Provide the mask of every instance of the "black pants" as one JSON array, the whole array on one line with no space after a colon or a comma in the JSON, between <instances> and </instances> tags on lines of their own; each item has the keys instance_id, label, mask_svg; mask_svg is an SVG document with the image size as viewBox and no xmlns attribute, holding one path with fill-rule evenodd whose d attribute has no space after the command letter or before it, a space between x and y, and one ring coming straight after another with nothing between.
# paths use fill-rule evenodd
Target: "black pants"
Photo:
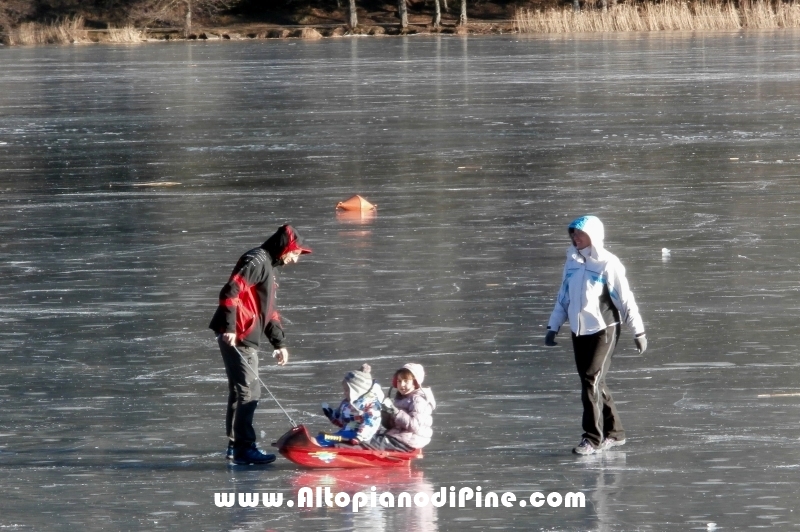
<instances>
[{"instance_id":1,"label":"black pants","mask_svg":"<svg viewBox=\"0 0 800 532\"><path fill-rule=\"evenodd\" d=\"M389 435L381 433L376 435L368 442L362 443L362 446L366 448L376 450L393 451L410 452L414 450L413 448Z\"/></svg>"},{"instance_id":2,"label":"black pants","mask_svg":"<svg viewBox=\"0 0 800 532\"><path fill-rule=\"evenodd\" d=\"M258 371L258 359L257 350L239 345L237 349L244 357L249 366L249 369L235 349L223 341L221 335L217 339L225 367L229 390L226 415L226 433L236 447L244 447L249 446L256 441L256 434L253 424L253 419L260 395L260 384L257 377Z\"/></svg>"},{"instance_id":3,"label":"black pants","mask_svg":"<svg viewBox=\"0 0 800 532\"><path fill-rule=\"evenodd\" d=\"M610 392L606 386L605 379L620 332L619 325L615 324L596 334L580 336L572 335L573 346L576 364L581 383L581 397L583 405L582 427L584 431L583 437L588 439L593 445L598 446L605 437L612 437L619 440L625 439L625 433Z\"/></svg>"}]
</instances>

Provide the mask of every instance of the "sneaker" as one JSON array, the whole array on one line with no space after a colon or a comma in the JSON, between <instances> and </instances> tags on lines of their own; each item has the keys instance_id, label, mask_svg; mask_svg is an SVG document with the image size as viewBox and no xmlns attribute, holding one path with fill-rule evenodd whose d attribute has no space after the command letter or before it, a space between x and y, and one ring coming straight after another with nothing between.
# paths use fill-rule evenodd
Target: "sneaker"
<instances>
[{"instance_id":1,"label":"sneaker","mask_svg":"<svg viewBox=\"0 0 800 532\"><path fill-rule=\"evenodd\" d=\"M597 452L602 449L595 448L593 444L586 438L583 438L579 445L573 449L573 453L581 455L588 455L593 454Z\"/></svg>"},{"instance_id":2,"label":"sneaker","mask_svg":"<svg viewBox=\"0 0 800 532\"><path fill-rule=\"evenodd\" d=\"M624 445L626 442L626 438L619 439L612 437L607 437L602 441L601 447L603 450L610 449L610 448Z\"/></svg>"},{"instance_id":3,"label":"sneaker","mask_svg":"<svg viewBox=\"0 0 800 532\"><path fill-rule=\"evenodd\" d=\"M233 463L239 465L246 465L250 464L259 465L272 463L276 460L276 456L273 454L268 454L258 449L255 442L248 447L240 448L235 449L233 455Z\"/></svg>"},{"instance_id":4,"label":"sneaker","mask_svg":"<svg viewBox=\"0 0 800 532\"><path fill-rule=\"evenodd\" d=\"M229 460L233 460L234 456L234 445L233 441L229 441L226 452L226 459Z\"/></svg>"}]
</instances>

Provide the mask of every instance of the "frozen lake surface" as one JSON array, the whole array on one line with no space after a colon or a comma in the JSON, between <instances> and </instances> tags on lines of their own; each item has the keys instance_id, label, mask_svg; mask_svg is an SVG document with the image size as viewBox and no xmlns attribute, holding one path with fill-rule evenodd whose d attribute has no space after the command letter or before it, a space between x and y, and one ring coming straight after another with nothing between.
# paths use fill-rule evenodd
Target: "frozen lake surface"
<instances>
[{"instance_id":1,"label":"frozen lake surface","mask_svg":"<svg viewBox=\"0 0 800 532\"><path fill-rule=\"evenodd\" d=\"M698 530L796 527L800 393L798 356L800 225L800 34L794 32L554 37L412 38L16 48L0 49L0 265L5 283L0 300L3 369L0 374L0 528L16 530L565 530ZM238 257L287 221L304 234L314 253L281 273L279 296L292 356L288 367L263 366L262 377L294 418L318 431L327 427L318 403L337 401L343 374L368 360L382 385L405 361L421 362L438 400L433 441L411 472L302 471L283 458L263 468L228 467L223 457L226 384L219 352L207 327L221 287ZM638 356L625 329L608 380L627 430L628 444L612 452L580 459L570 452L581 436L579 385L566 333L553 350L542 347L543 333L560 280L569 220L593 212L606 223L607 246L623 260L645 321L651 349ZM584 492L586 507L449 508L217 508L214 493L280 492L291 498L302 487L328 486L335 492L370 491L419 492L468 487L526 497L534 492ZM272 401L264 398L255 419L266 447L290 426ZM333 206L356 192L380 206L372 219L338 218Z\"/></svg>"}]
</instances>

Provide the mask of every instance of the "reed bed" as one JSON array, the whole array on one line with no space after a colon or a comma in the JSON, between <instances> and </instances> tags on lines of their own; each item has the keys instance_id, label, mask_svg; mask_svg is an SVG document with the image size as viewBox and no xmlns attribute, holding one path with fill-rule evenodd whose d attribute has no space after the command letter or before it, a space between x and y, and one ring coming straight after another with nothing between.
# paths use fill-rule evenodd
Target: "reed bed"
<instances>
[{"instance_id":1,"label":"reed bed","mask_svg":"<svg viewBox=\"0 0 800 532\"><path fill-rule=\"evenodd\" d=\"M136 29L132 25L128 25L121 28L115 28L110 26L107 31L107 39L109 42L120 43L136 43L145 41L146 39L144 32Z\"/></svg>"},{"instance_id":2,"label":"reed bed","mask_svg":"<svg viewBox=\"0 0 800 532\"><path fill-rule=\"evenodd\" d=\"M743 3L738 7L731 2L688 3L677 0L665 0L664 2L636 4L628 2L612 5L606 10L585 8L577 12L570 7L540 11L521 9L516 12L514 20L515 30L522 33L620 32L641 31L698 30L771 29L800 27L800 2L772 4L763 0Z\"/></svg>"},{"instance_id":3,"label":"reed bed","mask_svg":"<svg viewBox=\"0 0 800 532\"><path fill-rule=\"evenodd\" d=\"M56 43L60 44L80 42L89 42L88 35L84 28L84 18L79 17L68 18L51 24L25 23L16 28L12 28L9 32L7 37L9 44L49 44Z\"/></svg>"},{"instance_id":4,"label":"reed bed","mask_svg":"<svg viewBox=\"0 0 800 532\"><path fill-rule=\"evenodd\" d=\"M800 27L800 4L795 2L787 3L781 3L772 8L761 0L754 4L749 3L744 4L742 11L742 18L744 27L761 28L783 28Z\"/></svg>"}]
</instances>

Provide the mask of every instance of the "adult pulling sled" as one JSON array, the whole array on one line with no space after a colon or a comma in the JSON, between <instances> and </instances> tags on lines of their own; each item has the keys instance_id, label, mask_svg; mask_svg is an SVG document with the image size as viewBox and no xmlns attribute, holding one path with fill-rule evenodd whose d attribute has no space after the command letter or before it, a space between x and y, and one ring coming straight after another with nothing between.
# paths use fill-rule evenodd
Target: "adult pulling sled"
<instances>
[{"instance_id":1,"label":"adult pulling sled","mask_svg":"<svg viewBox=\"0 0 800 532\"><path fill-rule=\"evenodd\" d=\"M359 447L346 445L331 447L324 447L310 436L305 426L299 424L279 438L275 445L284 457L301 466L312 468L351 468L374 467L409 467L412 460L422 458L422 450L418 449L411 452L388 451L364 449Z\"/></svg>"}]
</instances>

